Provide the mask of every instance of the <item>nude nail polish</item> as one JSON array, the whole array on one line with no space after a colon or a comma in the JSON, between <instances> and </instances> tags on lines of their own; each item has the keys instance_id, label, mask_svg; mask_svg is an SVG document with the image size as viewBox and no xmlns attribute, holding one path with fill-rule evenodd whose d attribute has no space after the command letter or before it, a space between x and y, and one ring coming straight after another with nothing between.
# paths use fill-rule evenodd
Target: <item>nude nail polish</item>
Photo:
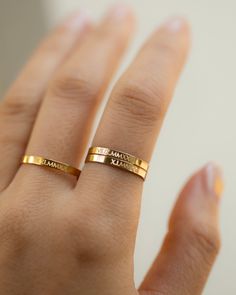
<instances>
[{"instance_id":1,"label":"nude nail polish","mask_svg":"<svg viewBox=\"0 0 236 295\"><path fill-rule=\"evenodd\" d=\"M210 163L205 166L206 177L206 188L211 195L215 195L216 197L220 198L223 192L224 186L224 185L221 168L215 164L211 163Z\"/></svg>"},{"instance_id":2,"label":"nude nail polish","mask_svg":"<svg viewBox=\"0 0 236 295\"><path fill-rule=\"evenodd\" d=\"M175 17L170 19L164 24L165 28L169 30L170 32L175 33L181 31L184 26L186 25L186 20L185 22L184 18L179 17Z\"/></svg>"},{"instance_id":3,"label":"nude nail polish","mask_svg":"<svg viewBox=\"0 0 236 295\"><path fill-rule=\"evenodd\" d=\"M107 17L111 19L111 20L120 21L124 19L129 13L130 11L127 5L123 4L115 4L109 11Z\"/></svg>"},{"instance_id":4,"label":"nude nail polish","mask_svg":"<svg viewBox=\"0 0 236 295\"><path fill-rule=\"evenodd\" d=\"M68 19L65 24L69 29L76 30L80 29L81 30L85 28L90 22L90 18L88 12L86 11L81 11L74 14L70 17Z\"/></svg>"}]
</instances>

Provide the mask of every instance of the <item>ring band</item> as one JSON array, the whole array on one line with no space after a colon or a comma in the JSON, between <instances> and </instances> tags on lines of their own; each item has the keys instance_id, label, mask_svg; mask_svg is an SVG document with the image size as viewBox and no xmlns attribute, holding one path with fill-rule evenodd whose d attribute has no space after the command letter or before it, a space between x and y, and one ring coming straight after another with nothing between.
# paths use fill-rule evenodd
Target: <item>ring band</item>
<instances>
[{"instance_id":1,"label":"ring band","mask_svg":"<svg viewBox=\"0 0 236 295\"><path fill-rule=\"evenodd\" d=\"M114 158L110 156L90 154L88 154L86 158L86 162L95 162L104 164L119 168L125 170L134 174L141 177L144 181L145 180L147 172L147 171L137 166L121 160L119 159Z\"/></svg>"},{"instance_id":2,"label":"ring band","mask_svg":"<svg viewBox=\"0 0 236 295\"><path fill-rule=\"evenodd\" d=\"M135 157L130 154L123 152L107 148L103 147L91 147L88 152L88 154L95 154L102 155L106 156L113 157L122 161L127 162L133 165L135 165L147 171L148 169L149 164L145 161Z\"/></svg>"},{"instance_id":3,"label":"ring band","mask_svg":"<svg viewBox=\"0 0 236 295\"><path fill-rule=\"evenodd\" d=\"M41 166L43 166L59 170L77 177L78 178L80 174L80 170L67 164L49 159L39 156L28 155L24 155L22 162L24 164L31 164Z\"/></svg>"}]
</instances>

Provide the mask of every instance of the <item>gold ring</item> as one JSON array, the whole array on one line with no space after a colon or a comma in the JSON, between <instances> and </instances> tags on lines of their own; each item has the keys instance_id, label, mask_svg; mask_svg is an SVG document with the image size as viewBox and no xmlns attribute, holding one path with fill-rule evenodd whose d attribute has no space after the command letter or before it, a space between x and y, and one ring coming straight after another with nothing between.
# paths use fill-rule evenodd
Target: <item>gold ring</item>
<instances>
[{"instance_id":1,"label":"gold ring","mask_svg":"<svg viewBox=\"0 0 236 295\"><path fill-rule=\"evenodd\" d=\"M125 170L134 174L141 177L144 181L145 180L147 172L147 170L144 170L144 169L133 164L110 156L94 154L88 154L86 158L86 162L93 162L100 163L108 165Z\"/></svg>"},{"instance_id":2,"label":"gold ring","mask_svg":"<svg viewBox=\"0 0 236 295\"><path fill-rule=\"evenodd\" d=\"M149 164L145 161L135 157L130 154L124 152L111 149L103 147L91 147L88 152L88 154L95 154L102 155L106 156L113 157L122 161L124 161L137 166L147 171L148 169Z\"/></svg>"},{"instance_id":3,"label":"gold ring","mask_svg":"<svg viewBox=\"0 0 236 295\"><path fill-rule=\"evenodd\" d=\"M39 156L28 155L24 155L23 160L22 158L22 163L27 164L31 164L36 165L43 166L59 170L77 177L78 178L80 174L80 170L67 164L56 161Z\"/></svg>"}]
</instances>

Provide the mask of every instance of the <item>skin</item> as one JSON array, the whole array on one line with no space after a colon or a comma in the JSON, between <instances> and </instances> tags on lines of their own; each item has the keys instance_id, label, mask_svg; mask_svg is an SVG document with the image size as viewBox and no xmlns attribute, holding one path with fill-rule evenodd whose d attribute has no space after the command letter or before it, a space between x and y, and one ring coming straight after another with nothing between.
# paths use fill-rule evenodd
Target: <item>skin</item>
<instances>
[{"instance_id":1,"label":"skin","mask_svg":"<svg viewBox=\"0 0 236 295\"><path fill-rule=\"evenodd\" d=\"M4 97L0 106L0 142L1 172L0 187L1 191L0 206L0 294L15 295L50 295L54 294L113 295L194 295L201 294L220 247L218 223L219 199L222 192L222 177L219 169L215 164L209 163L194 174L188 181L180 193L171 215L167 234L161 250L139 288L134 285L133 272L133 258L143 184L142 179L128 172L100 164L83 162L96 113L112 76L133 32L134 18L132 11L127 7L119 5L112 8L98 25L93 25L83 12L77 12L57 28L44 40ZM168 21L155 30L142 47L133 62L121 77L113 89L91 145L109 147L130 153L149 162L172 95L189 50L190 37L188 24L180 17ZM79 179L48 168L31 165L20 165L23 154L40 155L77 166L84 165Z\"/></svg>"}]
</instances>

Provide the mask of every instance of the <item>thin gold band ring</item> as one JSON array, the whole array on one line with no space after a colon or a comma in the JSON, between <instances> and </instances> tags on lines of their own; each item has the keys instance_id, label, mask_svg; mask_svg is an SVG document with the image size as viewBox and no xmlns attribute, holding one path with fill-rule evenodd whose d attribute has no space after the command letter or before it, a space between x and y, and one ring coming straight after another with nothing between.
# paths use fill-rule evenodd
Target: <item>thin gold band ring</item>
<instances>
[{"instance_id":1,"label":"thin gold band ring","mask_svg":"<svg viewBox=\"0 0 236 295\"><path fill-rule=\"evenodd\" d=\"M132 173L140 177L144 180L145 180L147 172L147 171L137 166L132 164L113 157L109 156L94 154L88 154L86 158L86 162L93 162L100 163L122 169Z\"/></svg>"},{"instance_id":2,"label":"thin gold band ring","mask_svg":"<svg viewBox=\"0 0 236 295\"><path fill-rule=\"evenodd\" d=\"M67 164L49 159L40 156L28 155L24 155L22 162L24 164L31 164L41 166L43 166L59 170L77 177L78 178L80 174L80 170Z\"/></svg>"}]
</instances>

